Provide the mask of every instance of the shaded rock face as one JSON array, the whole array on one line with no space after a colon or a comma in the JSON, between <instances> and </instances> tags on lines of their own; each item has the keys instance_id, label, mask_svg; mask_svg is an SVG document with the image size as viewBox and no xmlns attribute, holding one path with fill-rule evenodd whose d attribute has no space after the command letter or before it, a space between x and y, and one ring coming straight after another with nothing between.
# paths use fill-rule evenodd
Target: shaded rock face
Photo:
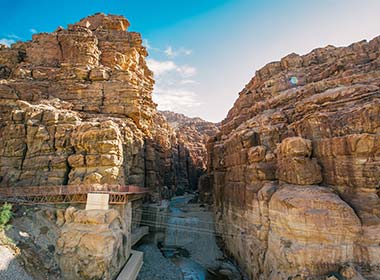
<instances>
[{"instance_id":1,"label":"shaded rock face","mask_svg":"<svg viewBox=\"0 0 380 280\"><path fill-rule=\"evenodd\" d=\"M198 188L198 182L200 177L205 173L207 164L207 153L206 144L209 138L219 132L218 125L204 120L200 118L191 118L184 115L168 111L161 111L160 113L165 117L167 121L174 130L176 134L178 143L177 144L177 165L175 165L177 176L180 180L176 183L179 190L184 190L189 189L194 190Z\"/></svg>"},{"instance_id":2,"label":"shaded rock face","mask_svg":"<svg viewBox=\"0 0 380 280\"><path fill-rule=\"evenodd\" d=\"M248 273L251 279L317 279L334 271L344 271L343 264L350 263L364 273L378 270L380 265L380 214L379 210L380 156L380 36L369 42L359 42L343 48L328 47L315 50L304 56L292 54L259 70L243 90L221 126L221 132L208 142L208 176L204 179L205 183L213 186L216 211L216 225L223 234L226 247Z\"/></svg>"},{"instance_id":3,"label":"shaded rock face","mask_svg":"<svg viewBox=\"0 0 380 280\"><path fill-rule=\"evenodd\" d=\"M139 33L126 31L130 23L122 16L95 14L65 28L60 27L52 33L35 34L31 41L14 43L11 48L0 45L0 136L2 140L0 144L0 186L87 184L97 183L120 184L133 184L154 189L160 186L165 186L175 191L176 182L189 180L176 173L177 149L177 136L162 116L157 111L151 97L154 82L151 71L146 66L145 59L147 53Z\"/></svg>"}]
</instances>

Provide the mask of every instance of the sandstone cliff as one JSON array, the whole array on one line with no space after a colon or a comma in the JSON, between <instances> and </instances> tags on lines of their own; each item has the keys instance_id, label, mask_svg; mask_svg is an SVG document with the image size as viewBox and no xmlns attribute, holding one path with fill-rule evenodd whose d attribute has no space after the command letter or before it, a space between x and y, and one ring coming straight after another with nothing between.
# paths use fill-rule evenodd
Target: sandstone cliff
<instances>
[{"instance_id":1,"label":"sandstone cliff","mask_svg":"<svg viewBox=\"0 0 380 280\"><path fill-rule=\"evenodd\" d=\"M52 33L35 34L31 41L14 43L11 48L0 46L0 157L0 186L87 184L97 183L120 184L133 184L153 188L164 186L175 190L176 182L188 180L176 173L177 157L177 136L162 116L156 110L156 106L151 97L154 83L153 74L147 67L145 60L148 51L142 45L141 34L126 31L130 23L122 16L95 14L65 28L59 27Z\"/></svg>"},{"instance_id":2,"label":"sandstone cliff","mask_svg":"<svg viewBox=\"0 0 380 280\"><path fill-rule=\"evenodd\" d=\"M222 235L227 248L248 273L251 279L318 279L336 271L337 278L343 276L347 279L357 279L352 267L368 275L380 267L380 77L380 36L369 42L362 41L340 49L332 46L314 50L305 56L291 54L262 68L240 93L238 98L221 127L221 131L208 144L209 158L207 182L213 186L218 230ZM351 270L344 266L350 264Z\"/></svg>"},{"instance_id":3,"label":"sandstone cliff","mask_svg":"<svg viewBox=\"0 0 380 280\"><path fill-rule=\"evenodd\" d=\"M207 154L206 144L209 138L219 132L218 125L204 120L200 118L190 118L184 115L168 111L161 111L170 125L174 130L176 134L178 142L178 156L177 177L181 179L181 181L177 182L177 188L184 189L189 189L196 190L198 187L198 180L206 172Z\"/></svg>"}]
</instances>

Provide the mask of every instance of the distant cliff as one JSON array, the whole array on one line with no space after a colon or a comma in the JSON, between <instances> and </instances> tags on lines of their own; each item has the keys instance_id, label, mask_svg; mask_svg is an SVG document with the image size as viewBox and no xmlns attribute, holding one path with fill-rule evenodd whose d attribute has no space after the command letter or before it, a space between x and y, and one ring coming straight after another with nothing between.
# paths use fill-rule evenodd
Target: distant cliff
<instances>
[{"instance_id":1,"label":"distant cliff","mask_svg":"<svg viewBox=\"0 0 380 280\"><path fill-rule=\"evenodd\" d=\"M291 54L262 68L240 93L239 97L221 125L221 131L209 143L209 170L207 182L213 187L216 210L216 223L228 250L248 272L251 279L324 279L333 273L339 279L360 279L359 272L371 279L371 273L378 274L380 263L380 96L380 36L369 42L362 41L340 49L332 46L314 50L305 56Z\"/></svg>"},{"instance_id":2,"label":"distant cliff","mask_svg":"<svg viewBox=\"0 0 380 280\"><path fill-rule=\"evenodd\" d=\"M200 176L204 174L206 170L207 151L206 144L209 138L219 132L218 124L206 121L200 118L190 118L184 115L168 111L160 111L164 116L170 125L175 130L178 141L178 173L181 174L182 181L177 183L184 189L188 188L193 190L197 189Z\"/></svg>"}]
</instances>

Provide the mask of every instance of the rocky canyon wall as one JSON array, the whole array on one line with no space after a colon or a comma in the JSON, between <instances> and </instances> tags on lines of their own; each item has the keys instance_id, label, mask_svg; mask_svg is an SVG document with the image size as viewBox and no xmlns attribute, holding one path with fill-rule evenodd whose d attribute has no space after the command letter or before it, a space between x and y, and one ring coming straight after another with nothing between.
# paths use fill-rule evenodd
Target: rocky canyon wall
<instances>
[{"instance_id":1,"label":"rocky canyon wall","mask_svg":"<svg viewBox=\"0 0 380 280\"><path fill-rule=\"evenodd\" d=\"M168 111L161 111L162 115L164 115L166 119L175 132L178 140L177 147L178 164L176 167L176 172L181 180L177 182L177 188L183 190L189 189L195 191L198 187L198 182L200 177L205 174L207 162L207 153L206 144L209 138L219 132L218 124L212 123L199 118L191 118L184 115Z\"/></svg>"},{"instance_id":2,"label":"rocky canyon wall","mask_svg":"<svg viewBox=\"0 0 380 280\"><path fill-rule=\"evenodd\" d=\"M0 152L0 186L87 184L133 184L154 189L165 186L172 190L176 189L177 182L183 181L189 183L176 169L178 157L178 143L176 134L156 108L151 96L154 84L153 74L148 68L145 61L147 53L139 33L126 31L130 23L122 16L95 14L65 28L59 27L52 33L35 34L31 41L14 43L11 48L0 46Z\"/></svg>"},{"instance_id":3,"label":"rocky canyon wall","mask_svg":"<svg viewBox=\"0 0 380 280\"><path fill-rule=\"evenodd\" d=\"M371 273L378 271L380 266L380 46L380 36L368 42L364 41L340 48L331 46L314 50L305 56L291 54L276 62L270 63L259 71L240 93L236 102L221 126L221 132L208 142L209 159L207 183L213 186L217 229L223 237L227 250L236 258L252 279L322 279L333 274L340 279L355 279L352 266L371 280ZM351 265L350 273L344 265Z\"/></svg>"}]
</instances>

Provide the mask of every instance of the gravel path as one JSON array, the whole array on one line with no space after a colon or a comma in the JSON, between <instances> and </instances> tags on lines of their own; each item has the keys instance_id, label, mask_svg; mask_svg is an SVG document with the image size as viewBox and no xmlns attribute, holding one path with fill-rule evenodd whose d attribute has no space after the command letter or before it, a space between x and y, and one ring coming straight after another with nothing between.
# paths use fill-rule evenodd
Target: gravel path
<instances>
[{"instance_id":1,"label":"gravel path","mask_svg":"<svg viewBox=\"0 0 380 280\"><path fill-rule=\"evenodd\" d=\"M169 260L164 257L160 251L155 245L151 244L143 244L136 249L143 252L144 252L144 263L142 268L137 279L140 280L179 280L183 279L182 273L180 269Z\"/></svg>"},{"instance_id":2,"label":"gravel path","mask_svg":"<svg viewBox=\"0 0 380 280\"><path fill-rule=\"evenodd\" d=\"M0 280L33 280L33 278L29 276L16 260L15 256L12 253L7 247L0 245Z\"/></svg>"}]
</instances>

